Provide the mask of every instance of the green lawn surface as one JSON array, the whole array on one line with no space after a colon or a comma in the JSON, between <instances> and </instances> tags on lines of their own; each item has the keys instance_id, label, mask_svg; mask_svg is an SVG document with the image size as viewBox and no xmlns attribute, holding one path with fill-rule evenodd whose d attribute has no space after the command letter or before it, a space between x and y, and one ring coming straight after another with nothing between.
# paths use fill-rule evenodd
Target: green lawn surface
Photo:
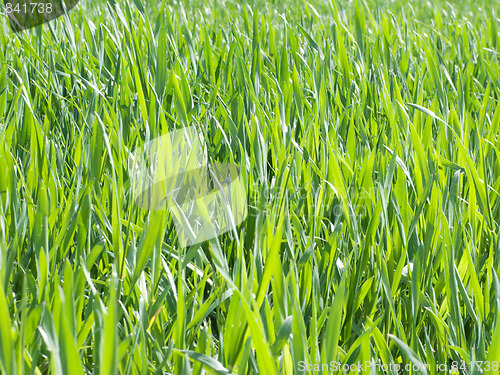
<instances>
[{"instance_id":1,"label":"green lawn surface","mask_svg":"<svg viewBox=\"0 0 500 375\"><path fill-rule=\"evenodd\" d=\"M330 365L347 366L370 362L379 364L372 374L386 373L381 366L411 366L410 374L456 373L465 364L478 373L498 374L500 355L500 148L500 1L390 1L386 0L253 2L94 1L82 1L68 16L14 35L2 8L0 42L0 374L314 374L343 373ZM239 165L247 191L248 217L236 230L188 248L181 248L169 211L145 211L134 204L127 162L132 151L158 136L191 125L206 137L209 161Z\"/></svg>"}]
</instances>

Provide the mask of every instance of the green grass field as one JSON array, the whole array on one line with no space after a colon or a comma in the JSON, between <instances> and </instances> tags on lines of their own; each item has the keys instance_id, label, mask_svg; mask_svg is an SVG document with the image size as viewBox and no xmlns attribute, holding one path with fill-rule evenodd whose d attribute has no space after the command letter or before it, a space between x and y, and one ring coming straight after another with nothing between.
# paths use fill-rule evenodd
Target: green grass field
<instances>
[{"instance_id":1,"label":"green grass field","mask_svg":"<svg viewBox=\"0 0 500 375\"><path fill-rule=\"evenodd\" d=\"M408 373L498 374L500 366L500 147L500 0L411 2L380 0L240 3L236 0L195 2L82 1L68 16L20 34L13 34L2 9L0 47L0 374L313 374L343 373L335 368L373 361L379 365L364 373ZM207 138L210 161L238 164L247 189L248 217L237 229L200 244L182 249L169 212L142 210L133 203L127 161L133 149L172 130L193 125Z\"/></svg>"}]
</instances>

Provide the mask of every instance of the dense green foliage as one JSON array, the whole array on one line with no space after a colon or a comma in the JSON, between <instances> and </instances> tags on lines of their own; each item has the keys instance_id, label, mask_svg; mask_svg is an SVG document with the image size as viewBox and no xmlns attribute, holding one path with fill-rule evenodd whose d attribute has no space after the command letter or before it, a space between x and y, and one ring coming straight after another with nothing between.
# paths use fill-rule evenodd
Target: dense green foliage
<instances>
[{"instance_id":1,"label":"dense green foliage","mask_svg":"<svg viewBox=\"0 0 500 375\"><path fill-rule=\"evenodd\" d=\"M300 363L354 363L374 360L383 363L429 363L430 373L438 373L435 363L500 361L500 245L500 151L496 144L500 133L500 35L499 2L405 2L371 1L310 3L256 3L248 6L229 1L184 5L162 2L136 2L82 2L68 17L17 35L10 32L4 16L0 47L0 370L4 374L140 374L157 373L302 373ZM193 125L206 135L211 160L239 164L248 188L249 217L237 232L182 250L168 212L140 210L132 201L127 162L131 150L172 129Z\"/></svg>"}]
</instances>

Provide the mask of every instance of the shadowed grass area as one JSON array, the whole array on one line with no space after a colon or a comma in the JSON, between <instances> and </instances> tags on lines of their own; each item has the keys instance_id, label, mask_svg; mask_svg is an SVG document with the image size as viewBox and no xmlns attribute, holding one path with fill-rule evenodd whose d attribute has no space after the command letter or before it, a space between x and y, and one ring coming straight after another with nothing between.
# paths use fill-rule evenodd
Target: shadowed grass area
<instances>
[{"instance_id":1,"label":"shadowed grass area","mask_svg":"<svg viewBox=\"0 0 500 375\"><path fill-rule=\"evenodd\" d=\"M398 2L375 1L289 2L240 4L232 1L189 4L83 1L65 18L14 36L4 15L0 45L0 372L8 374L150 374L305 373L316 365L323 374L337 372L329 364L347 365L375 361L381 364L429 365L423 373L439 374L439 366L481 361L490 361L489 373L498 373L493 361L500 361L500 285L499 281L500 155L497 142L500 131L500 27L499 2ZM169 212L141 210L134 202L127 163L132 151L158 136L192 125L208 139L207 150L211 162L237 164L247 189L248 219L237 229L207 242L182 249Z\"/></svg>"}]
</instances>

